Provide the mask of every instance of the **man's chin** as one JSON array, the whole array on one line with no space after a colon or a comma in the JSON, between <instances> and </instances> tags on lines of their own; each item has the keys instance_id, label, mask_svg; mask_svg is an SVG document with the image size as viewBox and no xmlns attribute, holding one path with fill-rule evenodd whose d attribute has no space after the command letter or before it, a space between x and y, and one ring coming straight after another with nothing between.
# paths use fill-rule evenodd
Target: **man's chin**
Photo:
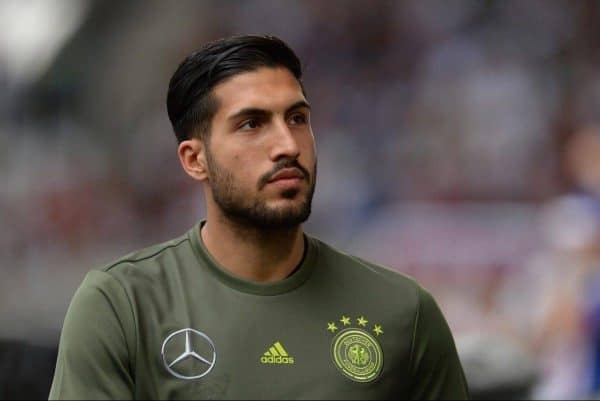
<instances>
[{"instance_id":1,"label":"man's chin","mask_svg":"<svg viewBox=\"0 0 600 401\"><path fill-rule=\"evenodd\" d=\"M264 228L277 229L289 229L294 228L306 221L310 214L310 207L303 203L299 204L289 205L281 205L269 207L262 210L262 213L252 216L252 220L256 225Z\"/></svg>"}]
</instances>

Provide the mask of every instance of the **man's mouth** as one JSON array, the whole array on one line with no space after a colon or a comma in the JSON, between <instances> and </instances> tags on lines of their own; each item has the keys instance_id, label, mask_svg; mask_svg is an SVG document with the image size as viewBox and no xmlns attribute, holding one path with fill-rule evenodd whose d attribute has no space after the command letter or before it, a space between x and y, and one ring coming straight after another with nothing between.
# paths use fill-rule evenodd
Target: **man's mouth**
<instances>
[{"instance_id":1,"label":"man's mouth","mask_svg":"<svg viewBox=\"0 0 600 401\"><path fill-rule=\"evenodd\" d=\"M283 180L292 182L293 181L301 181L304 177L304 173L296 168L284 168L276 173L270 178L268 182L271 183L278 181L283 181Z\"/></svg>"}]
</instances>

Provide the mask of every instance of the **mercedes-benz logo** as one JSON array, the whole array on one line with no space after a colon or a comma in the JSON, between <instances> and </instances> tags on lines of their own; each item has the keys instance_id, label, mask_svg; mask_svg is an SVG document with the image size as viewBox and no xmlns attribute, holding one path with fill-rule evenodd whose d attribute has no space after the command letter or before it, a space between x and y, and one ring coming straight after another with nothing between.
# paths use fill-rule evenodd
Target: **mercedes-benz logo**
<instances>
[{"instance_id":1,"label":"mercedes-benz logo","mask_svg":"<svg viewBox=\"0 0 600 401\"><path fill-rule=\"evenodd\" d=\"M207 335L199 331L189 328L185 328L172 333L163 341L161 352L165 368L175 377L185 380L192 380L200 378L208 374L214 366L216 361L216 350L213 342ZM183 351L175 358L169 362L166 351L167 345L174 340L182 337L185 336L185 345ZM191 359L197 361L191 368L186 369L191 371L192 375L185 375L174 370L181 362ZM200 340L205 356L201 356L196 350L199 345ZM172 350L176 346L181 344L168 347ZM209 357L205 354L213 353Z\"/></svg>"}]
</instances>

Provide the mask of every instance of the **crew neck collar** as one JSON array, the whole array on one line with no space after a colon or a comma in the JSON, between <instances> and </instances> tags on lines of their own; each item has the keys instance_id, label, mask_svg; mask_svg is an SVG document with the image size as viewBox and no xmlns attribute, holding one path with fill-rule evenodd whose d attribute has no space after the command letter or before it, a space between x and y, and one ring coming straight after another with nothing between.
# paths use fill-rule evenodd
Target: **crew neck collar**
<instances>
[{"instance_id":1,"label":"crew neck collar","mask_svg":"<svg viewBox=\"0 0 600 401\"><path fill-rule=\"evenodd\" d=\"M304 283L310 276L315 266L315 262L318 246L314 239L307 235L303 234L305 244L304 257L300 264L290 276L284 279L274 282L259 282L247 280L234 275L229 272L218 263L212 256L207 249L200 235L200 230L205 221L203 219L188 231L188 237L196 256L201 263L208 267L211 272L222 282L229 287L245 293L267 296L278 295L292 291Z\"/></svg>"}]
</instances>

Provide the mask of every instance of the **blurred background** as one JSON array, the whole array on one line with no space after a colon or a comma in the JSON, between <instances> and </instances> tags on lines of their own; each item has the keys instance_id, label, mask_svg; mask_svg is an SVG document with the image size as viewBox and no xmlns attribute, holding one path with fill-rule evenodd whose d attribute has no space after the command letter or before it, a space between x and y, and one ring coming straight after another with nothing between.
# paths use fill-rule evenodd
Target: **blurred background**
<instances>
[{"instance_id":1,"label":"blurred background","mask_svg":"<svg viewBox=\"0 0 600 401\"><path fill-rule=\"evenodd\" d=\"M97 268L133 250L180 235L204 216L202 190L180 170L165 104L169 78L183 58L209 40L238 33L270 33L281 37L295 49L303 62L319 157L319 177L308 232L349 252L413 276L434 294L454 333L473 398L600 399L600 36L600 1L335 1L183 1L1 0L0 5L0 363L0 398L47 398L60 330L70 298L88 270Z\"/></svg>"}]
</instances>

